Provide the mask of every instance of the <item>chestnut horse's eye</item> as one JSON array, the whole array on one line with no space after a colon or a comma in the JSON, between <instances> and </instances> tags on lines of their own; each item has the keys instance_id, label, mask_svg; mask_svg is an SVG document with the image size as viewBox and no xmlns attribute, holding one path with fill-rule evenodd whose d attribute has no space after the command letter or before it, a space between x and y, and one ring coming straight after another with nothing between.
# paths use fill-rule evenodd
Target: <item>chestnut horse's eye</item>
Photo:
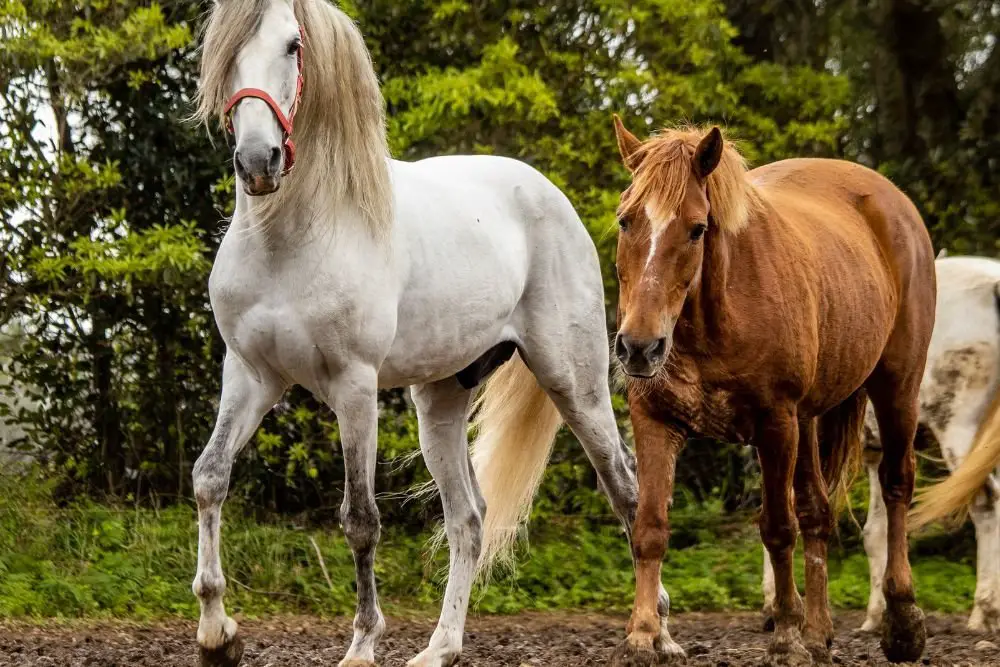
<instances>
[{"instance_id":1,"label":"chestnut horse's eye","mask_svg":"<svg viewBox=\"0 0 1000 667\"><path fill-rule=\"evenodd\" d=\"M707 228L707 225L702 223L697 223L692 229L690 233L690 237L691 241L696 241L702 238Z\"/></svg>"},{"instance_id":2,"label":"chestnut horse's eye","mask_svg":"<svg viewBox=\"0 0 1000 667\"><path fill-rule=\"evenodd\" d=\"M627 232L629 227L629 221L627 216L622 216L618 218L618 224L621 231Z\"/></svg>"}]
</instances>

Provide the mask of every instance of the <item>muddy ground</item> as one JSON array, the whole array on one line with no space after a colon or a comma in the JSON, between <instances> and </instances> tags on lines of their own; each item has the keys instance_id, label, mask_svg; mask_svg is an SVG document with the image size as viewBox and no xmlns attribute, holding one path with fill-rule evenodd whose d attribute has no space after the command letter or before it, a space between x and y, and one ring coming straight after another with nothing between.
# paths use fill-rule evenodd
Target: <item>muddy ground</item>
<instances>
[{"instance_id":1,"label":"muddy ground","mask_svg":"<svg viewBox=\"0 0 1000 667\"><path fill-rule=\"evenodd\" d=\"M32 625L0 622L0 667L196 667L195 624L178 622L153 625L75 623ZM527 614L516 617L470 617L461 665L483 667L525 667L606 665L616 643L623 639L625 618L593 615ZM287 617L275 620L243 622L240 626L247 645L243 664L248 667L336 666L350 638L350 620L319 621L311 618ZM688 652L687 666L740 667L760 664L769 637L759 628L759 617L754 614L685 614L672 617L672 635ZM927 624L930 636L922 664L947 666L1000 665L1000 648L979 644L985 638L965 633L963 617L932 616ZM887 665L879 650L877 638L854 631L861 621L860 613L837 613L837 632L833 654L835 665ZM381 667L399 667L423 648L433 628L433 621L391 619L378 654ZM1000 645L1000 637L991 637L994 643Z\"/></svg>"}]
</instances>

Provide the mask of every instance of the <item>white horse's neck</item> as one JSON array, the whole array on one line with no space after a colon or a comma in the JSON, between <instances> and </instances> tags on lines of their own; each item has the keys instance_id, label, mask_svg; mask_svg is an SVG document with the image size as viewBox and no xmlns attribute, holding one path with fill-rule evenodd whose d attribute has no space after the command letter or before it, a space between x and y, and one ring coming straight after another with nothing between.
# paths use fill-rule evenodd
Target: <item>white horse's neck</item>
<instances>
[{"instance_id":1,"label":"white horse's neck","mask_svg":"<svg viewBox=\"0 0 1000 667\"><path fill-rule=\"evenodd\" d=\"M352 201L338 201L329 209L317 213L311 207L311 203L304 203L300 206L283 208L280 212L262 216L255 198L238 189L236 200L236 211L231 228L232 233L238 234L253 245L263 248L273 254L299 254L308 246L322 245L326 249L332 244L350 239L353 247L357 248L358 239L370 239L373 248L384 244L381 239L375 239L360 207Z\"/></svg>"}]
</instances>

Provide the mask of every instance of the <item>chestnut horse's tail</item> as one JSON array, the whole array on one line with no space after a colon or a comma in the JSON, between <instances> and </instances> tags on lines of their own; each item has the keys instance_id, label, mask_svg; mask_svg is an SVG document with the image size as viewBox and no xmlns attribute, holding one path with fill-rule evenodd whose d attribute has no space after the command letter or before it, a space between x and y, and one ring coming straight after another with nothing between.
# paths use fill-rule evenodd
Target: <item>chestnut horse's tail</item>
<instances>
[{"instance_id":1,"label":"chestnut horse's tail","mask_svg":"<svg viewBox=\"0 0 1000 667\"><path fill-rule=\"evenodd\" d=\"M951 516L962 516L978 494L988 482L991 475L1000 463L1000 389L993 397L967 456L953 473L940 482L918 492L915 507L910 511L909 519L911 528L918 528L938 519Z\"/></svg>"},{"instance_id":2,"label":"chestnut horse's tail","mask_svg":"<svg viewBox=\"0 0 1000 667\"><path fill-rule=\"evenodd\" d=\"M823 472L829 495L831 508L835 515L846 506L849 490L859 470L863 453L863 428L868 395L863 389L859 389L842 403L820 417L819 434Z\"/></svg>"},{"instance_id":3,"label":"chestnut horse's tail","mask_svg":"<svg viewBox=\"0 0 1000 667\"><path fill-rule=\"evenodd\" d=\"M482 550L477 570L479 574L487 573L497 559L509 558L520 526L528 518L532 501L542 478L556 434L562 422L559 412L517 353L511 360L496 370L488 380L476 403L474 423L477 431L472 447L472 464L487 506L483 524Z\"/></svg>"}]
</instances>

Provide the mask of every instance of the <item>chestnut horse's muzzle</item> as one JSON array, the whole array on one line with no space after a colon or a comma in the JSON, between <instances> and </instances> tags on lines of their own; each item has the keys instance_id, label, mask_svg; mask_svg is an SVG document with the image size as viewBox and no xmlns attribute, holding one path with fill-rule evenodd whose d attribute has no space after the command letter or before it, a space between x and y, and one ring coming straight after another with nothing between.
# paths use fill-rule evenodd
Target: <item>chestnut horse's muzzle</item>
<instances>
[{"instance_id":1,"label":"chestnut horse's muzzle","mask_svg":"<svg viewBox=\"0 0 1000 667\"><path fill-rule=\"evenodd\" d=\"M652 377L659 371L663 364L669 351L670 343L667 337L651 339L633 337L625 333L620 333L616 336L615 347L615 353L626 373L631 376L642 377Z\"/></svg>"}]
</instances>

